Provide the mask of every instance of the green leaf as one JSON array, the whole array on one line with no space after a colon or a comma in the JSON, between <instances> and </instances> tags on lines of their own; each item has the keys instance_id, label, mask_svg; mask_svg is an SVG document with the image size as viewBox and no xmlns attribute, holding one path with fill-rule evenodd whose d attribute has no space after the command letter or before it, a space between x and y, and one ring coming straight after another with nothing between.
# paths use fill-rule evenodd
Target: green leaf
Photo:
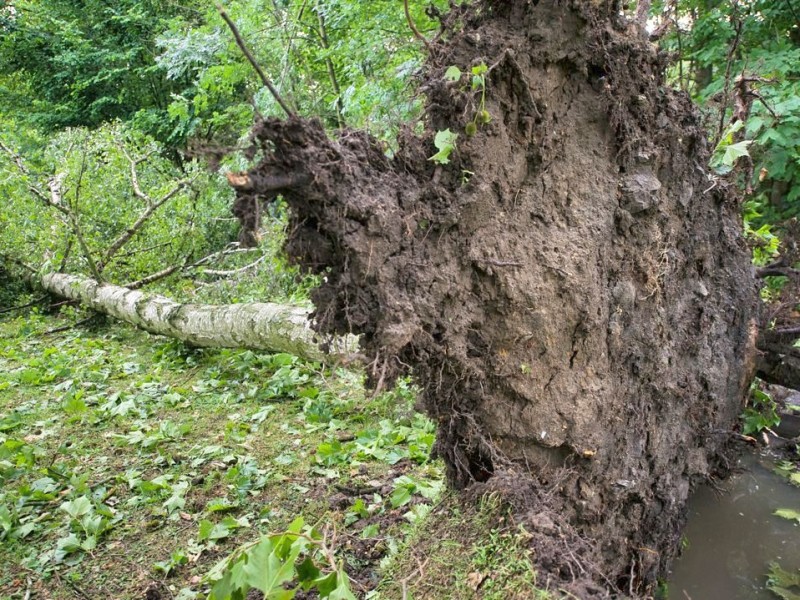
<instances>
[{"instance_id":1,"label":"green leaf","mask_svg":"<svg viewBox=\"0 0 800 600\"><path fill-rule=\"evenodd\" d=\"M72 501L62 503L60 509L65 511L73 519L78 519L83 516L89 514L92 510L93 506L90 500L86 496L82 496L72 500Z\"/></svg>"},{"instance_id":2,"label":"green leaf","mask_svg":"<svg viewBox=\"0 0 800 600\"><path fill-rule=\"evenodd\" d=\"M440 164L448 164L450 155L455 148L455 144L458 134L453 132L449 129L438 131L434 139L434 145L439 151L428 159Z\"/></svg>"},{"instance_id":3,"label":"green leaf","mask_svg":"<svg viewBox=\"0 0 800 600\"><path fill-rule=\"evenodd\" d=\"M406 504L411 501L412 493L410 487L406 486L402 486L395 489L392 494L390 500L393 508L397 508Z\"/></svg>"},{"instance_id":4,"label":"green leaf","mask_svg":"<svg viewBox=\"0 0 800 600\"><path fill-rule=\"evenodd\" d=\"M483 75L488 71L488 67L485 63L481 63L471 68L471 71L473 75L479 76Z\"/></svg>"},{"instance_id":5,"label":"green leaf","mask_svg":"<svg viewBox=\"0 0 800 600\"><path fill-rule=\"evenodd\" d=\"M17 412L12 412L0 420L0 432L7 432L12 430L22 425L22 420L20 414Z\"/></svg>"},{"instance_id":6,"label":"green leaf","mask_svg":"<svg viewBox=\"0 0 800 600\"><path fill-rule=\"evenodd\" d=\"M455 82L459 81L462 75L461 70L456 66L449 66L444 75L444 79L448 81Z\"/></svg>"},{"instance_id":7,"label":"green leaf","mask_svg":"<svg viewBox=\"0 0 800 600\"><path fill-rule=\"evenodd\" d=\"M233 502L227 499L223 498L216 498L209 501L206 505L206 510L210 512L223 512L227 511L232 510L238 507L238 502Z\"/></svg>"},{"instance_id":8,"label":"green leaf","mask_svg":"<svg viewBox=\"0 0 800 600\"><path fill-rule=\"evenodd\" d=\"M768 579L767 584L767 588L784 600L800 600L800 595L797 590L800 586L800 571L790 572L783 569L776 563L770 563L770 569L767 575ZM793 592L791 588L796 589Z\"/></svg>"},{"instance_id":9,"label":"green leaf","mask_svg":"<svg viewBox=\"0 0 800 600\"><path fill-rule=\"evenodd\" d=\"M242 587L233 581L234 577L232 571L227 571L223 577L214 584L208 597L208 600L244 600L246 594L248 590L246 587Z\"/></svg>"},{"instance_id":10,"label":"green leaf","mask_svg":"<svg viewBox=\"0 0 800 600\"><path fill-rule=\"evenodd\" d=\"M795 510L791 509L778 509L772 514L774 514L785 519L798 521L800 524L800 511Z\"/></svg>"},{"instance_id":11,"label":"green leaf","mask_svg":"<svg viewBox=\"0 0 800 600\"><path fill-rule=\"evenodd\" d=\"M304 561L299 564L296 569L298 580L305 590L309 590L313 585L313 581L320 577L321 571L319 569L310 557L306 557Z\"/></svg>"},{"instance_id":12,"label":"green leaf","mask_svg":"<svg viewBox=\"0 0 800 600\"><path fill-rule=\"evenodd\" d=\"M243 570L246 583L262 592L267 600L289 598L295 594L286 595L287 590L283 589L283 584L294 579L295 573L294 563L299 553L299 548L291 553L285 561L281 561L276 554L276 549L270 537L265 537L247 553L248 558Z\"/></svg>"},{"instance_id":13,"label":"green leaf","mask_svg":"<svg viewBox=\"0 0 800 600\"><path fill-rule=\"evenodd\" d=\"M4 533L9 533L13 527L14 521L10 512L8 508L4 505L0 505L0 527Z\"/></svg>"},{"instance_id":14,"label":"green leaf","mask_svg":"<svg viewBox=\"0 0 800 600\"><path fill-rule=\"evenodd\" d=\"M328 597L337 587L337 572L332 572L325 576L317 579L314 581L314 585L322 598Z\"/></svg>"},{"instance_id":15,"label":"green leaf","mask_svg":"<svg viewBox=\"0 0 800 600\"><path fill-rule=\"evenodd\" d=\"M377 537L380 531L380 527L377 523L373 523L368 525L362 530L361 535L362 539L367 539Z\"/></svg>"},{"instance_id":16,"label":"green leaf","mask_svg":"<svg viewBox=\"0 0 800 600\"><path fill-rule=\"evenodd\" d=\"M349 585L349 580L345 572L340 569L337 574L337 586L327 597L331 600L356 600L356 598L351 591Z\"/></svg>"},{"instance_id":17,"label":"green leaf","mask_svg":"<svg viewBox=\"0 0 800 600\"><path fill-rule=\"evenodd\" d=\"M747 148L752 142L749 140L745 140L737 143L728 145L725 150L722 160L722 164L726 166L732 166L739 157L749 156Z\"/></svg>"},{"instance_id":18,"label":"green leaf","mask_svg":"<svg viewBox=\"0 0 800 600\"><path fill-rule=\"evenodd\" d=\"M213 541L226 538L230 535L232 530L225 521L215 524L207 520L202 520L199 526L199 541Z\"/></svg>"}]
</instances>

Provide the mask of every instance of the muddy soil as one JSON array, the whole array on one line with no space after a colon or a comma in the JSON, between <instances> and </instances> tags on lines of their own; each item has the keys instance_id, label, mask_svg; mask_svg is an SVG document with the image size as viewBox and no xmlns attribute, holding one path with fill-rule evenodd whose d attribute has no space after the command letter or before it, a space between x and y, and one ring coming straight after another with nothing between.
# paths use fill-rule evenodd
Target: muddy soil
<instances>
[{"instance_id":1,"label":"muddy soil","mask_svg":"<svg viewBox=\"0 0 800 600\"><path fill-rule=\"evenodd\" d=\"M437 452L447 461L450 482L461 488L478 482L504 492L540 535L539 567L556 581L581 588L580 597L646 596L674 557L690 487L725 466L724 451L752 371L754 284L734 198L705 172L708 154L705 132L687 96L664 87L663 60L635 27L621 18L615 4L541 1L486 2L450 11L421 79L427 102L424 137L404 133L393 159L366 133L342 130L331 140L317 120L266 120L255 125L252 141L261 159L256 168L233 179L240 207L280 192L291 207L292 231L286 247L291 258L327 276L313 296L320 333L361 333L373 386L385 386L398 374L411 372L423 388L422 405L439 424ZM454 83L443 76L451 64L465 71L487 64L485 107L466 75ZM459 135L448 165L432 162L434 133L448 128ZM467 126L483 108L492 118L468 136Z\"/></svg>"}]
</instances>

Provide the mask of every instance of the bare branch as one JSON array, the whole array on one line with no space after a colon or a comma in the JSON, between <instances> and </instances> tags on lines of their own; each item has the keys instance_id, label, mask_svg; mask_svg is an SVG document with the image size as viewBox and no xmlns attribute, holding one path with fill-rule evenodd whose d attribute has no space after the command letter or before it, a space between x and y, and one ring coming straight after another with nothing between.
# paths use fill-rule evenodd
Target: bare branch
<instances>
[{"instance_id":1,"label":"bare branch","mask_svg":"<svg viewBox=\"0 0 800 600\"><path fill-rule=\"evenodd\" d=\"M220 257L232 254L253 252L259 249L255 248L240 248L238 242L232 242L229 247L219 251L210 254L185 267L186 270L196 268L213 260Z\"/></svg>"},{"instance_id":2,"label":"bare branch","mask_svg":"<svg viewBox=\"0 0 800 600\"><path fill-rule=\"evenodd\" d=\"M150 156L151 153L137 159L132 158L122 144L118 144L118 147L130 164L130 177L134 195L149 205L153 204L152 199L142 191L140 186L137 169L136 167Z\"/></svg>"},{"instance_id":3,"label":"bare branch","mask_svg":"<svg viewBox=\"0 0 800 600\"><path fill-rule=\"evenodd\" d=\"M800 279L800 270L792 268L775 265L769 265L764 267L756 268L755 273L756 277L761 278L772 276L783 276L791 278Z\"/></svg>"},{"instance_id":4,"label":"bare branch","mask_svg":"<svg viewBox=\"0 0 800 600\"><path fill-rule=\"evenodd\" d=\"M137 290L144 286L165 278L185 267L182 265L174 265L147 276L139 280L125 284L123 287L133 290Z\"/></svg>"},{"instance_id":5,"label":"bare branch","mask_svg":"<svg viewBox=\"0 0 800 600\"><path fill-rule=\"evenodd\" d=\"M26 309L31 307L43 301L49 297L45 295L39 297L32 301L26 304L21 305L7 308L0 309L0 314L4 314L17 311Z\"/></svg>"},{"instance_id":6,"label":"bare branch","mask_svg":"<svg viewBox=\"0 0 800 600\"><path fill-rule=\"evenodd\" d=\"M78 177L74 197L73 208L68 210L68 217L72 226L73 231L78 242L82 253L88 264L93 277L100 282L103 282L101 271L94 259L82 232L79 219L79 201L82 182L86 167L86 154L84 151ZM57 176L50 181L59 183L59 189L53 191L53 186L51 186L53 197L61 198L63 195L60 189L60 178Z\"/></svg>"},{"instance_id":7,"label":"bare branch","mask_svg":"<svg viewBox=\"0 0 800 600\"><path fill-rule=\"evenodd\" d=\"M28 183L28 187L29 191L46 204L56 209L64 215L69 216L70 212L68 208L58 203L54 203L52 195L48 195L32 183ZM21 156L16 153L7 146L0 140L0 148L8 154L20 172L29 179L33 177L24 163Z\"/></svg>"},{"instance_id":8,"label":"bare branch","mask_svg":"<svg viewBox=\"0 0 800 600\"><path fill-rule=\"evenodd\" d=\"M249 264L239 268L230 270L220 270L204 269L202 273L221 277L227 277L241 273L253 268L265 260L268 256L264 255L255 261Z\"/></svg>"},{"instance_id":9,"label":"bare branch","mask_svg":"<svg viewBox=\"0 0 800 600\"><path fill-rule=\"evenodd\" d=\"M409 5L408 0L404 0L404 5L405 15L409 26L417 39L419 39L424 44L430 55L432 55L433 51L432 47L428 41L420 32L416 26L410 14Z\"/></svg>"},{"instance_id":10,"label":"bare branch","mask_svg":"<svg viewBox=\"0 0 800 600\"><path fill-rule=\"evenodd\" d=\"M114 241L106 251L101 261L100 266L101 270L108 265L111 260L117 253L147 222L154 213L162 206L184 188L192 182L189 181L181 181L176 186L155 202L151 201L148 195L148 206L133 224ZM138 187L138 183L134 185Z\"/></svg>"},{"instance_id":11,"label":"bare branch","mask_svg":"<svg viewBox=\"0 0 800 600\"><path fill-rule=\"evenodd\" d=\"M296 114L291 110L280 95L278 91L263 71L261 67L247 47L237 28L224 9L220 4L217 4L217 9L223 19L231 30L238 45L259 76L263 84L268 88L270 92L281 107L290 118L295 118Z\"/></svg>"}]
</instances>

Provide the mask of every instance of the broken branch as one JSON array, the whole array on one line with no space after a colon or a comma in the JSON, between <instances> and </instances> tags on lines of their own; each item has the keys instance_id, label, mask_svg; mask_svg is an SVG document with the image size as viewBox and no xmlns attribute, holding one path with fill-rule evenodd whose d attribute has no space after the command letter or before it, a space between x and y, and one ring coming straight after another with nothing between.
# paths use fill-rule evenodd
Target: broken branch
<instances>
[{"instance_id":1,"label":"broken branch","mask_svg":"<svg viewBox=\"0 0 800 600\"><path fill-rule=\"evenodd\" d=\"M223 19L231 30L238 45L259 76L263 84L268 88L270 92L281 107L290 118L295 118L296 114L291 110L280 95L278 91L263 71L261 67L247 47L242 37L237 28L224 9L220 4L217 4L217 9Z\"/></svg>"},{"instance_id":2,"label":"broken branch","mask_svg":"<svg viewBox=\"0 0 800 600\"><path fill-rule=\"evenodd\" d=\"M404 0L404 5L405 15L409 26L417 39L419 39L424 44L430 55L432 55L433 51L432 47L426 38L420 33L411 17L409 7L408 0Z\"/></svg>"}]
</instances>

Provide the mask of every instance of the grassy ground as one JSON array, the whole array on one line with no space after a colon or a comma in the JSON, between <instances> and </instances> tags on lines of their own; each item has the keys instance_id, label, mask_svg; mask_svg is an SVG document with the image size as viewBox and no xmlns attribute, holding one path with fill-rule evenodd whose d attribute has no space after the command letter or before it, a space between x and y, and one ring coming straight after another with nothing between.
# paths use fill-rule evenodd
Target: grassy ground
<instances>
[{"instance_id":1,"label":"grassy ground","mask_svg":"<svg viewBox=\"0 0 800 600\"><path fill-rule=\"evenodd\" d=\"M259 539L260 534L282 531L300 515L308 527L324 533L325 545L347 573L357 598L528 598L535 578L524 551L524 532L508 525L497 502L465 507L458 498L444 493L442 465L430 459L435 427L412 409L414 390L404 383L376 398L365 397L359 374L299 362L295 357L238 351L193 349L116 324L46 334L75 317L31 315L0 321L0 598L205 598L209 588L209 569L240 545Z\"/></svg>"}]
</instances>

